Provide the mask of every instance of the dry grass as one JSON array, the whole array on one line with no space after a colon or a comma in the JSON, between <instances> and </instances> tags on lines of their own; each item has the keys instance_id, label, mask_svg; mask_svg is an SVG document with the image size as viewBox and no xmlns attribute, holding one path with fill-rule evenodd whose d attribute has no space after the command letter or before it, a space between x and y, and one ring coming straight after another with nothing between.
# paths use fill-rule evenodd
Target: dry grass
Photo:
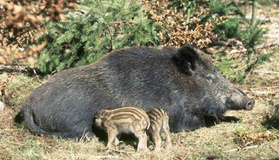
<instances>
[{"instance_id":1,"label":"dry grass","mask_svg":"<svg viewBox=\"0 0 279 160\"><path fill-rule=\"evenodd\" d=\"M163 150L159 152L147 151L136 152L132 146L122 145L114 150L117 151L109 151L105 150L105 144L94 139L89 141L82 142L78 142L71 140L58 139L54 137L49 137L33 136L25 128L17 129L4 129L0 130L0 159L27 159L68 159L72 160L81 159L136 159L180 159L204 159L207 157L216 157L216 159L266 159L278 157L279 152L278 139L272 139L263 141L258 143L243 147L234 142L240 133L259 133L264 132L267 130L259 123L262 116L257 118L253 124L248 123L254 119L245 119L241 122L235 123L224 123L208 128L202 128L192 132L183 132L171 135L173 146L170 150ZM258 115L261 109L256 109L250 113L253 115ZM275 130L269 131L274 134L279 132ZM264 107L263 105L259 105L256 107ZM248 115L247 118L251 118Z\"/></svg>"}]
</instances>

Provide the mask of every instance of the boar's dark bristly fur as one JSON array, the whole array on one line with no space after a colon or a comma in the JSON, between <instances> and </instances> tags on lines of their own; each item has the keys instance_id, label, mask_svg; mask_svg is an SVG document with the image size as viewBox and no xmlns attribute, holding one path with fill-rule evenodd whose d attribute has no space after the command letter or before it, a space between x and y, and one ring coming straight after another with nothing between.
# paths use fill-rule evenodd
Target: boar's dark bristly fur
<instances>
[{"instance_id":1,"label":"boar's dark bristly fur","mask_svg":"<svg viewBox=\"0 0 279 160\"><path fill-rule=\"evenodd\" d=\"M213 117L218 121L222 118L224 113L230 109L236 110L241 109L251 110L254 106L254 100L249 99L244 93L230 84L216 69L212 64L210 57L198 49L190 46L185 46L177 50L173 48L161 49L155 49L144 47L138 47L118 50L108 54L95 63L80 67L62 71L53 76L50 80L33 91L26 100L23 106L22 110L24 117L24 121L30 131L36 134L53 134L63 137L79 137L85 134L94 135L94 129L92 132L92 121L97 111L108 107L113 108L125 106L136 106L143 109L147 109L159 107L165 110L169 116L171 131L176 132L184 130L193 130L205 125L206 117Z\"/></svg>"}]
</instances>

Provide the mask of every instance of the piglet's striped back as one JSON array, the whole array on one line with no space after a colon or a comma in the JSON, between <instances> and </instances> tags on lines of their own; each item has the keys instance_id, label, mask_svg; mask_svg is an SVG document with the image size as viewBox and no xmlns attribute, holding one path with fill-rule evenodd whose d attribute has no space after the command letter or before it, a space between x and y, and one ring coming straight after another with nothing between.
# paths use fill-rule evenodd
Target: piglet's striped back
<instances>
[{"instance_id":1,"label":"piglet's striped back","mask_svg":"<svg viewBox=\"0 0 279 160\"><path fill-rule=\"evenodd\" d=\"M104 117L103 121L108 121L116 123L131 123L136 122L142 124L142 126L146 125L148 127L145 129L148 129L150 125L149 118L145 111L139 108L135 107L122 107L120 108L113 109L109 109L103 110L106 112L106 116Z\"/></svg>"},{"instance_id":2,"label":"piglet's striped back","mask_svg":"<svg viewBox=\"0 0 279 160\"><path fill-rule=\"evenodd\" d=\"M157 128L161 128L162 127L164 123L168 123L168 119L169 119L167 114L163 109L159 108L153 108L151 109L146 111L146 112L148 115L150 119L150 121L152 125L156 125Z\"/></svg>"}]
</instances>

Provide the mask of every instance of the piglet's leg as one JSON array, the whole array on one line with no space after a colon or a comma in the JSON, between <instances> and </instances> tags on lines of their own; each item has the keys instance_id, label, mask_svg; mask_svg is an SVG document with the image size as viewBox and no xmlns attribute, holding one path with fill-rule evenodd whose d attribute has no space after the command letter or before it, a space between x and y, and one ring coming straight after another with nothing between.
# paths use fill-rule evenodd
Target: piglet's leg
<instances>
[{"instance_id":1,"label":"piglet's leg","mask_svg":"<svg viewBox=\"0 0 279 160\"><path fill-rule=\"evenodd\" d=\"M119 145L120 141L118 140L121 138L121 134L119 134L115 137L114 144L115 146Z\"/></svg>"},{"instance_id":2,"label":"piglet's leg","mask_svg":"<svg viewBox=\"0 0 279 160\"><path fill-rule=\"evenodd\" d=\"M137 148L137 150L146 150L147 148L147 136L145 131L141 130L142 131L135 131L135 135L139 140Z\"/></svg>"},{"instance_id":3,"label":"piglet's leg","mask_svg":"<svg viewBox=\"0 0 279 160\"><path fill-rule=\"evenodd\" d=\"M108 149L112 148L113 142L114 142L117 135L117 133L116 129L112 128L109 128L108 131L108 142L107 147Z\"/></svg>"},{"instance_id":4,"label":"piglet's leg","mask_svg":"<svg viewBox=\"0 0 279 160\"><path fill-rule=\"evenodd\" d=\"M149 129L148 130L148 134L151 138L152 140L155 144L155 150L159 150L161 146L161 143L160 130L157 125L151 125Z\"/></svg>"},{"instance_id":5,"label":"piglet's leg","mask_svg":"<svg viewBox=\"0 0 279 160\"><path fill-rule=\"evenodd\" d=\"M152 128L153 130L152 134L151 132L152 138L154 140L155 146L155 150L159 150L161 146L161 142L162 142L160 135L160 129L156 128L158 127L154 127Z\"/></svg>"},{"instance_id":6,"label":"piglet's leg","mask_svg":"<svg viewBox=\"0 0 279 160\"><path fill-rule=\"evenodd\" d=\"M172 146L171 144L170 131L169 126L167 123L166 126L163 127L163 130L165 134L166 140L166 147L169 148Z\"/></svg>"}]
</instances>

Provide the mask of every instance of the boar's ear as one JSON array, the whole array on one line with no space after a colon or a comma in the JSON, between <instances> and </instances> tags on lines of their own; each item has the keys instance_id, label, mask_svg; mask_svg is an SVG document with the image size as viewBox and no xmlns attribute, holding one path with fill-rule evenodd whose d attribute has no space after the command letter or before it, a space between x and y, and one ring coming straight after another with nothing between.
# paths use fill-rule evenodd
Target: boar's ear
<instances>
[{"instance_id":1,"label":"boar's ear","mask_svg":"<svg viewBox=\"0 0 279 160\"><path fill-rule=\"evenodd\" d=\"M180 71L190 76L191 76L196 68L196 64L199 57L195 50L194 51L194 47L189 45L185 45L187 46L184 46L179 49L178 50L176 54L172 59L173 60Z\"/></svg>"}]
</instances>

